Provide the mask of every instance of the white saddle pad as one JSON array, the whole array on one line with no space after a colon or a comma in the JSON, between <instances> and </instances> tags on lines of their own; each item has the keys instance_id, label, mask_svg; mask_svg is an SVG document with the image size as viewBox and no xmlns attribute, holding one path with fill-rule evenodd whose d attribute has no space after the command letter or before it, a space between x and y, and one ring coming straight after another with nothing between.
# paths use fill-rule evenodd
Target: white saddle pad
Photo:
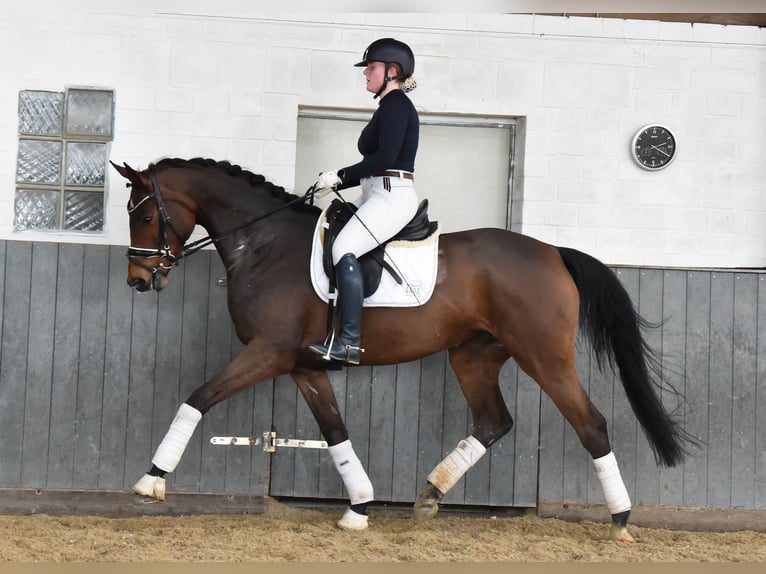
<instances>
[{"instance_id":1,"label":"white saddle pad","mask_svg":"<svg viewBox=\"0 0 766 574\"><path fill-rule=\"evenodd\" d=\"M395 241L388 244L385 249L384 258L393 268L402 279L402 283L398 284L391 274L384 268L378 289L371 295L364 299L364 307L409 307L422 305L429 300L435 287L437 270L439 228L435 232L423 241ZM311 279L315 292L325 302L329 302L329 279L324 271L323 262L323 246L324 232L326 225L326 209L321 215L314 232L310 268Z\"/></svg>"}]
</instances>

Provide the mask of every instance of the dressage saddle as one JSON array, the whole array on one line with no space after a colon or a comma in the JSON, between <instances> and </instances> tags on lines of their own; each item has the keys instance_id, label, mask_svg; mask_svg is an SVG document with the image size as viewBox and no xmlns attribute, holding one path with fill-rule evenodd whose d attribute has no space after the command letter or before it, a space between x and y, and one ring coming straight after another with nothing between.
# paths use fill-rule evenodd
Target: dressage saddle
<instances>
[{"instance_id":1,"label":"dressage saddle","mask_svg":"<svg viewBox=\"0 0 766 574\"><path fill-rule=\"evenodd\" d=\"M424 199L420 204L414 216L410 221L400 232L371 251L363 255L358 259L362 272L364 283L364 298L368 297L376 291L381 281L382 273L384 269L391 274L398 284L402 284L402 279L395 270L384 258L384 250L386 245L393 241L417 241L425 239L435 232L438 227L438 223L429 221L428 214L428 200ZM323 245L323 267L333 287L335 283L334 277L335 273L332 258L332 246L338 234L343 227L354 215L357 208L354 204L335 199L327 209L326 216L328 226L325 230Z\"/></svg>"}]
</instances>

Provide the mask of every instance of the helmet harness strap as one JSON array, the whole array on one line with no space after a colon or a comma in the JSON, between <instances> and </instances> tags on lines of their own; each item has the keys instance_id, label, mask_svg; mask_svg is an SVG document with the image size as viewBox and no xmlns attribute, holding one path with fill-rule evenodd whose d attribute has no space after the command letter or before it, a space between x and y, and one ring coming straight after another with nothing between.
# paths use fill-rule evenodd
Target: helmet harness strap
<instances>
[{"instance_id":1,"label":"helmet harness strap","mask_svg":"<svg viewBox=\"0 0 766 574\"><path fill-rule=\"evenodd\" d=\"M386 62L385 65L385 74L382 86L373 97L373 99L377 99L386 89L389 81L393 79L396 80L400 80L403 76L399 75L392 77L388 77L388 71L394 64Z\"/></svg>"}]
</instances>

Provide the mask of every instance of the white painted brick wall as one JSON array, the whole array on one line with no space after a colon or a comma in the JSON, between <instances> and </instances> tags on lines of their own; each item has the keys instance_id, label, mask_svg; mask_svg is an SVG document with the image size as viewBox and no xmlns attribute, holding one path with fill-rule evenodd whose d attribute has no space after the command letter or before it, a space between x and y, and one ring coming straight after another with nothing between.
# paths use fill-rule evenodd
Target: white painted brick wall
<instances>
[{"instance_id":1,"label":"white painted brick wall","mask_svg":"<svg viewBox=\"0 0 766 574\"><path fill-rule=\"evenodd\" d=\"M549 242L582 249L610 263L632 265L766 267L766 30L748 27L553 16L442 13L434 14L272 14L246 17L150 16L102 9L100 14L6 14L0 19L0 239L127 244L124 183L110 172L106 231L96 235L12 231L18 91L25 89L63 90L71 86L89 86L116 90L115 138L110 147L111 159L141 168L164 156L203 156L232 160L292 190L308 182L294 182L296 119L299 104L371 109L375 105L364 88L360 70L351 67L371 39L392 35L410 43L416 53L418 88L411 96L421 111L526 116L523 197L514 198L514 218L523 232ZM637 128L657 121L673 128L680 143L677 160L667 169L653 174L639 169L629 157L629 144Z\"/></svg>"}]
</instances>

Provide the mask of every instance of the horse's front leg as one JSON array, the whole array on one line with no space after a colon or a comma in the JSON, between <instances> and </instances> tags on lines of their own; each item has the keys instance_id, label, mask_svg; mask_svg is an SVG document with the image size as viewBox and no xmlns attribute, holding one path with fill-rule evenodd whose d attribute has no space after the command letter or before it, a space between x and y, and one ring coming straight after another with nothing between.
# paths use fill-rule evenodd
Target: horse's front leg
<instances>
[{"instance_id":1,"label":"horse's front leg","mask_svg":"<svg viewBox=\"0 0 766 574\"><path fill-rule=\"evenodd\" d=\"M270 344L252 340L227 367L212 379L196 389L180 407L168 431L155 452L150 470L132 487L135 493L159 500L165 500L165 475L175 470L202 416L212 407L241 391L289 371L294 363L294 356L289 353L277 350Z\"/></svg>"},{"instance_id":2,"label":"horse's front leg","mask_svg":"<svg viewBox=\"0 0 766 574\"><path fill-rule=\"evenodd\" d=\"M328 449L336 469L339 473L350 498L350 506L336 525L346 530L364 530L368 527L367 505L373 498L373 486L350 442L345 424L342 419L328 375L325 370L297 369L290 373L312 412L325 439L329 445Z\"/></svg>"}]
</instances>

